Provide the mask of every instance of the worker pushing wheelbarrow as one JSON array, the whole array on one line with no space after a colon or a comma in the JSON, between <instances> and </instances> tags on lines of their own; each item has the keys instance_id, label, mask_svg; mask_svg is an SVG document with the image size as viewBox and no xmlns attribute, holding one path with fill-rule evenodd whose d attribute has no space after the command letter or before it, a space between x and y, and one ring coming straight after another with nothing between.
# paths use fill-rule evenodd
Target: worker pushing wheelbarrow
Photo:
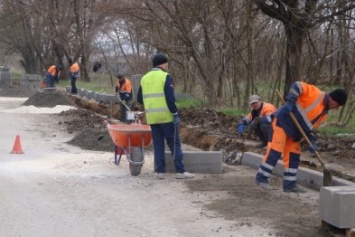
<instances>
[{"instance_id":1,"label":"worker pushing wheelbarrow","mask_svg":"<svg viewBox=\"0 0 355 237\"><path fill-rule=\"evenodd\" d=\"M127 160L129 163L130 173L134 176L138 176L144 163L144 148L151 145L152 139L151 129L149 125L144 125L139 122L139 116L144 112L136 111L131 111L127 105L127 121L133 121L133 123L127 124L120 123L118 124L107 124L107 128L109 132L111 138L115 145L114 152L114 164L119 165L122 155L126 155ZM120 100L119 95L118 98Z\"/></svg>"}]
</instances>

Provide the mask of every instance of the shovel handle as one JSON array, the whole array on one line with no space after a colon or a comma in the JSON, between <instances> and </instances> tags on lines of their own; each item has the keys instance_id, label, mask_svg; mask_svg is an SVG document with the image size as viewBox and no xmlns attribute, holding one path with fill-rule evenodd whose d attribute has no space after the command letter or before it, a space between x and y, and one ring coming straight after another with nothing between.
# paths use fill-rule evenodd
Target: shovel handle
<instances>
[{"instance_id":1,"label":"shovel handle","mask_svg":"<svg viewBox=\"0 0 355 237\"><path fill-rule=\"evenodd\" d=\"M289 113L289 114L293 122L297 128L308 145L308 146L313 147L312 143L311 142L300 125L292 112ZM315 154L317 158L322 165L323 166L325 166L325 163L318 152L319 151L315 151ZM281 95L282 94L278 91L276 91L278 97L280 101L284 104L285 104L285 101Z\"/></svg>"},{"instance_id":2,"label":"shovel handle","mask_svg":"<svg viewBox=\"0 0 355 237\"><path fill-rule=\"evenodd\" d=\"M120 97L118 94L117 97L120 103L122 103L130 113L131 110L130 109L126 104L125 102L124 104Z\"/></svg>"}]
</instances>

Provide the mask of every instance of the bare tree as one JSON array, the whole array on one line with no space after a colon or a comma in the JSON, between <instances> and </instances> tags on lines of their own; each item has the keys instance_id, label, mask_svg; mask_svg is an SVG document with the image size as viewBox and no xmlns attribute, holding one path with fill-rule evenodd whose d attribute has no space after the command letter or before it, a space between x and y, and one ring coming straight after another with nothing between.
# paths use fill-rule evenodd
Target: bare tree
<instances>
[{"instance_id":1,"label":"bare tree","mask_svg":"<svg viewBox=\"0 0 355 237\"><path fill-rule=\"evenodd\" d=\"M342 15L347 19L351 19L350 13L355 7L354 1L348 0L343 0L341 5L338 0L330 0L326 1L320 0L307 0L303 1L295 0L252 0L260 10L267 15L280 21L283 23L286 37L286 63L285 86L285 94L288 90L292 82L301 79L300 69L301 62L300 62L303 52L304 41L305 41L308 31L314 27L324 22L330 22L337 16Z\"/></svg>"}]
</instances>

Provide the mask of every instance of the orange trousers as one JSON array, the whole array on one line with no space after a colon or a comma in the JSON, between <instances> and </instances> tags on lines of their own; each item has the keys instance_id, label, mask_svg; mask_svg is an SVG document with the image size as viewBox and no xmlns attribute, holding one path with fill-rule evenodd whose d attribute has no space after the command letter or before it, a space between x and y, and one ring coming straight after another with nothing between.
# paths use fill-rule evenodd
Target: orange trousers
<instances>
[{"instance_id":1,"label":"orange trousers","mask_svg":"<svg viewBox=\"0 0 355 237\"><path fill-rule=\"evenodd\" d=\"M256 181L260 183L268 183L268 179L271 175L273 169L276 165L278 160L282 157L284 169L283 178L283 189L291 189L295 187L297 182L297 172L300 162L300 158L301 146L299 141L295 142L292 137L287 137L287 136L284 130L277 121L277 117L275 117L272 123L269 140L266 153L258 170L256 177Z\"/></svg>"}]
</instances>

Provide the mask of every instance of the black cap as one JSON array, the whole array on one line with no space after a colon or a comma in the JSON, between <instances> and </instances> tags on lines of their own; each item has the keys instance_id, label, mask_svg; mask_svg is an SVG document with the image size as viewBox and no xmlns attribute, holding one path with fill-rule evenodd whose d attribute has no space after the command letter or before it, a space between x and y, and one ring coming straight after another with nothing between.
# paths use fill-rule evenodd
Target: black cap
<instances>
[{"instance_id":1,"label":"black cap","mask_svg":"<svg viewBox=\"0 0 355 237\"><path fill-rule=\"evenodd\" d=\"M168 62L168 59L164 54L158 53L156 54L155 54L152 61L153 65L153 67L158 66L160 65Z\"/></svg>"},{"instance_id":2,"label":"black cap","mask_svg":"<svg viewBox=\"0 0 355 237\"><path fill-rule=\"evenodd\" d=\"M341 89L337 89L333 90L333 91L329 93L329 96L340 105L344 105L346 103L347 99L347 94L345 90Z\"/></svg>"}]
</instances>

